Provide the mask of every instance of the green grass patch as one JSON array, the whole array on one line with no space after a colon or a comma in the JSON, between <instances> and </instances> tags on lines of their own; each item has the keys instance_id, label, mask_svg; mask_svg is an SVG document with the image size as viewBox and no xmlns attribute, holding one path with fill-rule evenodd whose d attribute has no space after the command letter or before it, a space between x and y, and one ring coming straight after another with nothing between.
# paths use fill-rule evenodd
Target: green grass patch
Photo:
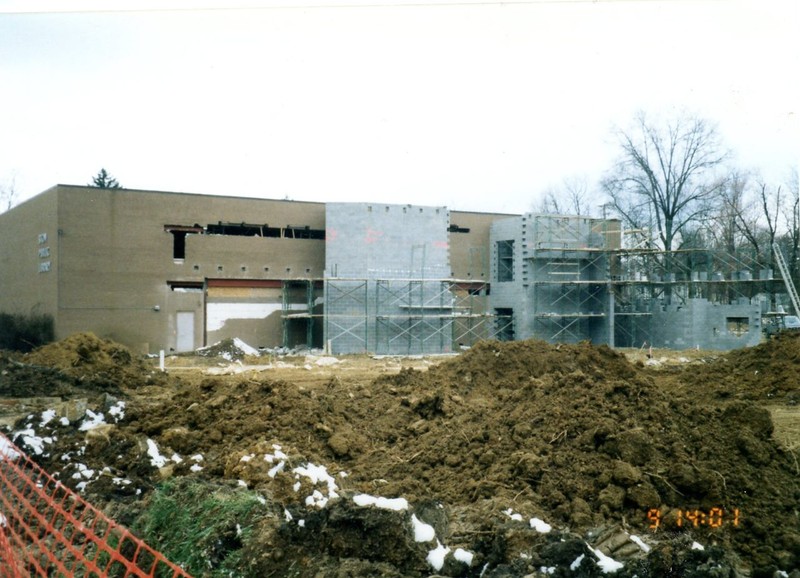
<instances>
[{"instance_id":1,"label":"green grass patch","mask_svg":"<svg viewBox=\"0 0 800 578\"><path fill-rule=\"evenodd\" d=\"M180 565L194 576L229 578L244 575L241 554L259 521L271 513L260 495L244 488L227 486L199 480L184 478L177 478L168 481L158 487L149 498L149 504L134 525L134 530L150 545L159 550L172 562Z\"/></svg>"}]
</instances>

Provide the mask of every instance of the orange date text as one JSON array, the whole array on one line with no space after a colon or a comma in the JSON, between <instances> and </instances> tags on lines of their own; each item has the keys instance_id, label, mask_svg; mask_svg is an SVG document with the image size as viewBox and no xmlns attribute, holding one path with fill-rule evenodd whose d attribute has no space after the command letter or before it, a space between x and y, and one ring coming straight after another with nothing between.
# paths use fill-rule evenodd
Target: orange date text
<instances>
[{"instance_id":1,"label":"orange date text","mask_svg":"<svg viewBox=\"0 0 800 578\"><path fill-rule=\"evenodd\" d=\"M725 509L718 507L713 507L707 510L701 509L677 509L671 510L665 514L659 509L655 508L648 510L647 515L650 530L656 531L660 528L672 527L679 528L698 528L702 527L719 528L726 526L739 527L741 520L741 513L739 508Z\"/></svg>"}]
</instances>

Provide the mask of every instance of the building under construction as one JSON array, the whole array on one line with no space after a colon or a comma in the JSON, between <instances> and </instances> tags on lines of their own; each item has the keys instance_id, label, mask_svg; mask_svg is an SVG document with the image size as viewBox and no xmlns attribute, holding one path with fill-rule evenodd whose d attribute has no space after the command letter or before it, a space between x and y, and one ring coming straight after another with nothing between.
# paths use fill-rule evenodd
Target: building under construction
<instances>
[{"instance_id":1,"label":"building under construction","mask_svg":"<svg viewBox=\"0 0 800 578\"><path fill-rule=\"evenodd\" d=\"M679 251L668 254L646 248L630 248L618 220L568 216L473 213L438 207L369 203L322 203L58 185L0 216L0 313L52 315L58 339L78 331L91 331L143 352L188 351L235 336L257 347L323 347L332 353L431 354L451 352L480 340L541 338L553 342L589 341L617 346L731 349L760 341L762 317L787 307L783 282L769 270L760 270L744 256L721 256L709 251Z\"/></svg>"},{"instance_id":2,"label":"building under construction","mask_svg":"<svg viewBox=\"0 0 800 578\"><path fill-rule=\"evenodd\" d=\"M643 347L729 349L757 344L762 338L762 318L790 311L791 282L787 288L782 276L776 277L772 269L761 269L753 256L695 249L666 252L647 248L629 248L619 221L571 216L527 215L494 222L490 238L494 249L491 305L497 317L509 317L513 322L503 324L505 337L511 339L538 338L553 342L572 342L586 339L619 347Z\"/></svg>"}]
</instances>

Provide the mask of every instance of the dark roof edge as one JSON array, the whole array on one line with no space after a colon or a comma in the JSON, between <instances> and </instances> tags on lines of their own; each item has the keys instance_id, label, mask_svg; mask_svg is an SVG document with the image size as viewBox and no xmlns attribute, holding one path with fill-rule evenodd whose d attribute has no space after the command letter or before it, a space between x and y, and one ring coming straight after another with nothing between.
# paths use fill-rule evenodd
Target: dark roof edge
<instances>
[{"instance_id":1,"label":"dark roof edge","mask_svg":"<svg viewBox=\"0 0 800 578\"><path fill-rule=\"evenodd\" d=\"M121 187L114 189L99 189L102 190L110 190L122 192L149 193L156 194L196 196L259 201L267 201L308 204L325 205L325 202L317 201L304 201L288 199L279 199L273 198L232 195L178 191L169 191ZM54 188L89 189L98 189L98 187L87 185L58 184L55 187L51 187L48 191Z\"/></svg>"},{"instance_id":2,"label":"dark roof edge","mask_svg":"<svg viewBox=\"0 0 800 578\"><path fill-rule=\"evenodd\" d=\"M117 189L105 189L108 190L173 195L184 195L258 201L284 202L291 203L298 203L314 205L325 205L342 201L308 201L288 199L271 198L252 196L228 195L208 193L202 193L179 191L169 191L121 187ZM516 217L522 215L515 213L507 213L463 210L442 206L451 212L466 214L505 217ZM98 188L90 185L76 185L60 183L42 192L44 193L59 188L84 189L96 189ZM351 203L372 204L376 203L359 201L355 201Z\"/></svg>"}]
</instances>

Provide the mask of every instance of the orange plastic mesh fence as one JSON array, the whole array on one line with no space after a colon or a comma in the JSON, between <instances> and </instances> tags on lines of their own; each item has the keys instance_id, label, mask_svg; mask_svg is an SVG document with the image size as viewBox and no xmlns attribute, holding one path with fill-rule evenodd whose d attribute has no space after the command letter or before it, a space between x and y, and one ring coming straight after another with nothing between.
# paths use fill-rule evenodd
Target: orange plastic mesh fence
<instances>
[{"instance_id":1,"label":"orange plastic mesh fence","mask_svg":"<svg viewBox=\"0 0 800 578\"><path fill-rule=\"evenodd\" d=\"M174 564L49 475L0 432L0 578L25 578L32 576L94 578L112 577L129 578L190 578L189 574Z\"/></svg>"}]
</instances>

